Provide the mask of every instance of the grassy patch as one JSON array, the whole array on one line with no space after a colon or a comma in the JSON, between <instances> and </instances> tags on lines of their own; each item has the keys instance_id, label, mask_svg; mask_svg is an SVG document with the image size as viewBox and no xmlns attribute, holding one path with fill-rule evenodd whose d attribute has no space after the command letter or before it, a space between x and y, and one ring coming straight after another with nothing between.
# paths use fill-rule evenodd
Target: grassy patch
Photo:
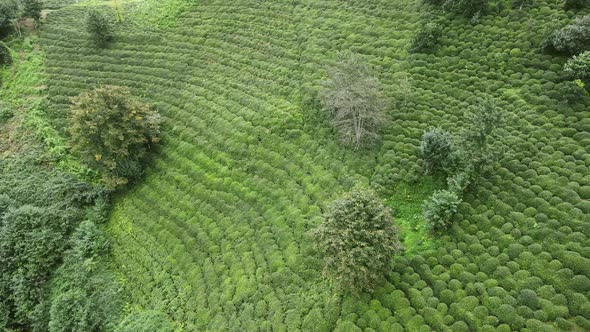
<instances>
[{"instance_id":1,"label":"grassy patch","mask_svg":"<svg viewBox=\"0 0 590 332\"><path fill-rule=\"evenodd\" d=\"M415 254L433 247L435 239L431 235L426 226L424 218L422 214L422 203L436 190L442 188L442 183L430 177L425 177L423 181L413 184L402 182L397 185L392 196L385 200L386 205L393 209L396 223L400 228L403 243L406 249L406 254Z\"/></svg>"},{"instance_id":2,"label":"grassy patch","mask_svg":"<svg viewBox=\"0 0 590 332\"><path fill-rule=\"evenodd\" d=\"M4 83L0 90L0 99L12 108L16 116L23 119L24 126L20 129L31 133L37 139L43 143L48 153L48 157L56 162L58 167L63 170L89 180L94 179L95 174L72 157L67 153L68 147L67 139L56 130L51 124L46 113L47 101L44 65L45 53L40 49L36 35L20 39L15 39L8 44L12 52L13 65L0 70Z\"/></svg>"}]
</instances>

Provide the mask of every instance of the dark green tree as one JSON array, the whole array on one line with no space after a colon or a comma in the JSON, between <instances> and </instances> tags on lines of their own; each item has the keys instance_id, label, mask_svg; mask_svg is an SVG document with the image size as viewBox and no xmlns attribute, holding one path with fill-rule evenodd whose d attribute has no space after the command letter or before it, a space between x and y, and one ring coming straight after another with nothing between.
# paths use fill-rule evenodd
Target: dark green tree
<instances>
[{"instance_id":1,"label":"dark green tree","mask_svg":"<svg viewBox=\"0 0 590 332\"><path fill-rule=\"evenodd\" d=\"M502 150L500 143L500 129L503 123L502 114L500 110L491 98L485 98L479 100L477 104L470 109L466 114L467 123L462 133L462 140L463 150L475 175L481 174L485 166L489 166L499 158Z\"/></svg>"},{"instance_id":2,"label":"dark green tree","mask_svg":"<svg viewBox=\"0 0 590 332\"><path fill-rule=\"evenodd\" d=\"M107 45L112 39L112 26L111 22L107 16L102 12L91 8L86 17L86 29L90 36L90 40L98 47L103 47Z\"/></svg>"},{"instance_id":3,"label":"dark green tree","mask_svg":"<svg viewBox=\"0 0 590 332\"><path fill-rule=\"evenodd\" d=\"M433 22L429 22L422 27L415 36L412 41L411 52L430 52L434 50L438 44L438 41L442 34L442 29L440 25Z\"/></svg>"},{"instance_id":4,"label":"dark green tree","mask_svg":"<svg viewBox=\"0 0 590 332\"><path fill-rule=\"evenodd\" d=\"M15 27L16 22L21 15L21 8L20 4L18 0L2 0L0 3L0 39L4 36L9 32Z\"/></svg>"},{"instance_id":5,"label":"dark green tree","mask_svg":"<svg viewBox=\"0 0 590 332\"><path fill-rule=\"evenodd\" d=\"M0 68L6 66L8 66L12 64L12 57L10 51L6 45L2 42L0 40Z\"/></svg>"},{"instance_id":6,"label":"dark green tree","mask_svg":"<svg viewBox=\"0 0 590 332\"><path fill-rule=\"evenodd\" d=\"M454 138L452 134L439 128L432 128L424 132L420 148L424 164L426 174L446 173L450 166L451 160L451 155L455 149Z\"/></svg>"},{"instance_id":7,"label":"dark green tree","mask_svg":"<svg viewBox=\"0 0 590 332\"><path fill-rule=\"evenodd\" d=\"M42 2L39 0L21 0L23 5L23 9L24 11L23 15L35 19L35 21L38 21L40 17L43 6Z\"/></svg>"},{"instance_id":8,"label":"dark green tree","mask_svg":"<svg viewBox=\"0 0 590 332\"><path fill-rule=\"evenodd\" d=\"M423 207L423 214L429 228L433 231L441 231L446 229L451 225L452 218L457 211L458 207L462 200L455 192L447 190L438 190L431 197L424 202Z\"/></svg>"},{"instance_id":9,"label":"dark green tree","mask_svg":"<svg viewBox=\"0 0 590 332\"><path fill-rule=\"evenodd\" d=\"M69 240L71 247L65 254L64 265L58 270L49 311L50 319L48 326L50 332L83 331L113 331L122 305L120 298L119 288L112 274L105 270L105 264L100 260L109 252L109 243L105 234L92 221L84 221L78 227Z\"/></svg>"},{"instance_id":10,"label":"dark green tree","mask_svg":"<svg viewBox=\"0 0 590 332\"><path fill-rule=\"evenodd\" d=\"M315 232L319 243L319 247L324 255L324 273L342 289L348 291L366 290L371 291L387 272L391 270L393 256L404 250L399 241L399 231L393 223L393 217L374 192L362 188L351 192L333 202L325 216L325 221Z\"/></svg>"}]
</instances>

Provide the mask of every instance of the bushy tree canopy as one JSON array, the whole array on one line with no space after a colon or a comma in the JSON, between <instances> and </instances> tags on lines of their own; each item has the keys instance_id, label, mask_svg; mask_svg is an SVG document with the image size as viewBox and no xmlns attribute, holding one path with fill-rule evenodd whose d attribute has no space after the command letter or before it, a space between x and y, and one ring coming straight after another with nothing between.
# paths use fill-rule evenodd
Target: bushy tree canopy
<instances>
[{"instance_id":1,"label":"bushy tree canopy","mask_svg":"<svg viewBox=\"0 0 590 332\"><path fill-rule=\"evenodd\" d=\"M111 41L112 37L112 25L109 19L103 12L93 9L91 9L88 13L86 17L86 29L90 36L90 40L98 47L104 47L107 43Z\"/></svg>"},{"instance_id":2,"label":"bushy tree canopy","mask_svg":"<svg viewBox=\"0 0 590 332\"><path fill-rule=\"evenodd\" d=\"M503 122L501 110L496 105L493 99L489 98L483 98L466 113L467 124L462 134L462 145L467 157L476 174L480 173L485 165L488 165L496 161L501 151L499 144L500 133L499 129Z\"/></svg>"},{"instance_id":3,"label":"bushy tree canopy","mask_svg":"<svg viewBox=\"0 0 590 332\"><path fill-rule=\"evenodd\" d=\"M435 49L442 34L442 29L440 25L434 22L430 22L426 24L418 31L413 40L411 50L413 52L427 52L431 51Z\"/></svg>"},{"instance_id":4,"label":"bushy tree canopy","mask_svg":"<svg viewBox=\"0 0 590 332\"><path fill-rule=\"evenodd\" d=\"M590 79L590 52L588 51L582 53L577 56L573 56L564 66L564 71L574 79L579 79L586 82Z\"/></svg>"},{"instance_id":5,"label":"bushy tree canopy","mask_svg":"<svg viewBox=\"0 0 590 332\"><path fill-rule=\"evenodd\" d=\"M0 37L6 33L6 31L12 29L15 21L20 17L21 11L19 1L15 0L2 0L0 3Z\"/></svg>"},{"instance_id":6,"label":"bushy tree canopy","mask_svg":"<svg viewBox=\"0 0 590 332\"><path fill-rule=\"evenodd\" d=\"M362 189L358 189L347 194L333 203L326 214L324 223L316 230L319 246L325 257L324 273L338 284L343 289L348 291L365 290L372 290L378 281L391 269L392 259L394 255L400 252L403 248L398 239L398 229L393 224L393 218L388 210L374 192Z\"/></svg>"},{"instance_id":7,"label":"bushy tree canopy","mask_svg":"<svg viewBox=\"0 0 590 332\"><path fill-rule=\"evenodd\" d=\"M110 188L126 183L135 177L141 168L141 163L150 147L159 140L159 127L160 119L158 113L148 105L133 97L127 88L112 86L105 86L82 94L72 99L70 132L72 137L72 150L81 157L86 164L102 173L105 184Z\"/></svg>"},{"instance_id":8,"label":"bushy tree canopy","mask_svg":"<svg viewBox=\"0 0 590 332\"><path fill-rule=\"evenodd\" d=\"M435 192L429 199L424 202L423 207L423 213L429 227L434 231L446 230L450 225L451 219L457 211L458 207L461 202L461 198L454 192L447 190L441 190Z\"/></svg>"},{"instance_id":9,"label":"bushy tree canopy","mask_svg":"<svg viewBox=\"0 0 590 332\"><path fill-rule=\"evenodd\" d=\"M359 55L349 52L340 53L337 63L329 72L329 79L324 82L320 94L320 99L324 109L330 111L333 116L333 122L341 137L343 142L353 145L357 148L366 142L372 141L378 138L378 131L384 123L386 118L384 112L385 103L381 88L377 79L371 75L369 67Z\"/></svg>"},{"instance_id":10,"label":"bushy tree canopy","mask_svg":"<svg viewBox=\"0 0 590 332\"><path fill-rule=\"evenodd\" d=\"M422 137L421 147L420 147L426 174L433 174L443 172L448 168L450 161L450 156L454 149L455 148L453 134L439 128L432 128L426 131L425 131Z\"/></svg>"},{"instance_id":11,"label":"bushy tree canopy","mask_svg":"<svg viewBox=\"0 0 590 332\"><path fill-rule=\"evenodd\" d=\"M553 50L561 53L565 53L574 55L584 51L590 51L590 15L585 15L585 16L577 18L574 23L566 26L559 30L553 32L549 38L544 43L544 48L548 50Z\"/></svg>"}]
</instances>

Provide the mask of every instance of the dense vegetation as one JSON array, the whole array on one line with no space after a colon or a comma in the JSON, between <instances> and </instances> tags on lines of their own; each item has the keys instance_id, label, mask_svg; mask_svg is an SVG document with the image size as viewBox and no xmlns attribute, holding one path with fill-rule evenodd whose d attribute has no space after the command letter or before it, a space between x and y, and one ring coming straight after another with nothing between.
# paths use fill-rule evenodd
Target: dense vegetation
<instances>
[{"instance_id":1,"label":"dense vegetation","mask_svg":"<svg viewBox=\"0 0 590 332\"><path fill-rule=\"evenodd\" d=\"M22 43L6 40L13 63L2 70L2 148L1 220L2 324L18 330L192 331L197 330L330 331L542 331L590 329L590 171L589 99L586 89L589 9L584 1L378 0L176 1L105 2L47 1L53 9L39 32L40 44L33 37ZM162 115L161 149L150 164L140 162L146 176L115 198L111 214L99 179L106 171L95 165L96 153L82 153L73 140L71 99L105 85L128 87L126 99L155 107ZM349 246L326 251L316 230L343 219L348 230L366 229L367 220L378 220L385 230L392 218L405 251L389 250L391 261L380 255L348 266ZM336 124L333 116L359 101L378 116L371 144L356 144L353 126ZM345 267L360 272L365 262L375 268L372 288L355 292L338 292L338 273L320 273ZM49 155L24 155L12 134L20 120ZM374 189L366 213L341 195L358 186ZM108 22L108 43L92 42L104 29L89 29L93 9ZM332 103L335 90L357 97L344 103ZM344 228L332 227L331 239L352 239ZM352 238L374 246L373 236ZM339 54L354 54L351 67ZM325 264L332 256L347 264ZM42 246L51 254L40 255ZM40 239L31 244L21 239Z\"/></svg>"}]
</instances>

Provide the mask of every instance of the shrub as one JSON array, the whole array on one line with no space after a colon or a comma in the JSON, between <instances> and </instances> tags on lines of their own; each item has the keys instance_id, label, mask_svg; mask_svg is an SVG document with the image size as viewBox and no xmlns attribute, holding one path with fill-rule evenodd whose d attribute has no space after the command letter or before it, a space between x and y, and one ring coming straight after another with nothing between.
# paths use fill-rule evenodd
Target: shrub
<instances>
[{"instance_id":1,"label":"shrub","mask_svg":"<svg viewBox=\"0 0 590 332\"><path fill-rule=\"evenodd\" d=\"M564 9L568 10L569 9L577 9L582 8L588 5L590 1L586 0L565 0L564 3Z\"/></svg>"},{"instance_id":2,"label":"shrub","mask_svg":"<svg viewBox=\"0 0 590 332\"><path fill-rule=\"evenodd\" d=\"M529 289L522 289L518 297L518 302L523 305L527 306L533 310L537 309L539 305L539 300L536 293L533 291Z\"/></svg>"},{"instance_id":3,"label":"shrub","mask_svg":"<svg viewBox=\"0 0 590 332\"><path fill-rule=\"evenodd\" d=\"M574 23L568 25L563 28L552 33L542 45L547 51L553 51L575 55L585 51L590 51L590 14L576 19Z\"/></svg>"},{"instance_id":4,"label":"shrub","mask_svg":"<svg viewBox=\"0 0 590 332\"><path fill-rule=\"evenodd\" d=\"M6 66L8 66L12 64L12 57L8 48L4 43L0 42L0 68Z\"/></svg>"},{"instance_id":5,"label":"shrub","mask_svg":"<svg viewBox=\"0 0 590 332\"><path fill-rule=\"evenodd\" d=\"M20 8L18 0L4 0L0 2L0 38L2 37L10 31L16 22L16 21L20 16Z\"/></svg>"},{"instance_id":6,"label":"shrub","mask_svg":"<svg viewBox=\"0 0 590 332\"><path fill-rule=\"evenodd\" d=\"M578 79L587 82L590 78L590 52L586 51L576 56L575 54L565 65L563 70L574 79Z\"/></svg>"},{"instance_id":7,"label":"shrub","mask_svg":"<svg viewBox=\"0 0 590 332\"><path fill-rule=\"evenodd\" d=\"M1 124L7 121L11 118L12 118L14 114L11 108L8 107L8 105L1 101L0 102L0 124Z\"/></svg>"},{"instance_id":8,"label":"shrub","mask_svg":"<svg viewBox=\"0 0 590 332\"><path fill-rule=\"evenodd\" d=\"M466 114L467 124L462 134L462 144L467 157L471 164L475 173L479 174L483 171L484 167L494 162L499 158L500 152L499 140L500 138L500 133L499 129L502 122L502 114L491 97L479 100L475 106Z\"/></svg>"},{"instance_id":9,"label":"shrub","mask_svg":"<svg viewBox=\"0 0 590 332\"><path fill-rule=\"evenodd\" d=\"M434 231L446 230L450 225L451 219L457 211L458 207L462 200L458 196L456 193L446 190L440 190L435 192L432 196L423 203L423 214L430 229Z\"/></svg>"},{"instance_id":10,"label":"shrub","mask_svg":"<svg viewBox=\"0 0 590 332\"><path fill-rule=\"evenodd\" d=\"M373 191L359 189L347 194L333 203L326 214L324 222L316 231L320 247L325 256L324 263L324 273L341 287L347 290L372 290L375 285L392 266L392 257L401 251L402 247L398 239L398 230L393 224L393 219L389 211L383 204Z\"/></svg>"},{"instance_id":11,"label":"shrub","mask_svg":"<svg viewBox=\"0 0 590 332\"><path fill-rule=\"evenodd\" d=\"M99 47L103 47L112 40L112 26L110 21L106 15L102 12L98 11L92 8L88 13L86 17L86 31L89 33L91 42Z\"/></svg>"},{"instance_id":12,"label":"shrub","mask_svg":"<svg viewBox=\"0 0 590 332\"><path fill-rule=\"evenodd\" d=\"M433 22L429 22L422 27L418 32L413 39L412 44L410 51L413 52L429 52L434 50L438 44L438 41L442 34L440 25Z\"/></svg>"},{"instance_id":13,"label":"shrub","mask_svg":"<svg viewBox=\"0 0 590 332\"><path fill-rule=\"evenodd\" d=\"M337 64L329 71L329 79L325 81L319 95L322 106L333 115L333 122L344 143L351 144L358 148L367 141L375 140L378 136L378 132L385 120L384 108L385 104L380 85L377 79L371 75L369 67L360 56L350 52L339 53Z\"/></svg>"},{"instance_id":14,"label":"shrub","mask_svg":"<svg viewBox=\"0 0 590 332\"><path fill-rule=\"evenodd\" d=\"M431 128L423 133L421 145L421 152L425 167L425 172L428 174L434 174L444 172L449 169L450 163L450 156L454 149L454 140L452 134L444 130L437 128Z\"/></svg>"},{"instance_id":15,"label":"shrub","mask_svg":"<svg viewBox=\"0 0 590 332\"><path fill-rule=\"evenodd\" d=\"M38 21L40 17L41 11L43 9L43 5L41 1L39 0L21 0L23 6L24 12L24 16L30 17Z\"/></svg>"},{"instance_id":16,"label":"shrub","mask_svg":"<svg viewBox=\"0 0 590 332\"><path fill-rule=\"evenodd\" d=\"M70 132L72 137L72 150L90 167L102 173L105 185L112 189L129 181L138 176L139 168L137 164L144 160L151 145L159 141L159 115L148 105L134 98L128 89L114 86L105 86L82 94L72 99ZM135 164L131 169L128 164ZM127 170L132 169L133 173Z\"/></svg>"}]
</instances>

